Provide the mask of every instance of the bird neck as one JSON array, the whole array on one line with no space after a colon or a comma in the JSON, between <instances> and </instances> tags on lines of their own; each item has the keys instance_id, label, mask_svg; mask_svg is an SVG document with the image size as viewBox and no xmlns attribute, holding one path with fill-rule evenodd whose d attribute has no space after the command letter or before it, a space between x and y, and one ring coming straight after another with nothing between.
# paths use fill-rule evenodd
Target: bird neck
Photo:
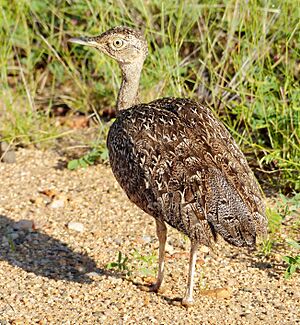
<instances>
[{"instance_id":1,"label":"bird neck","mask_svg":"<svg viewBox=\"0 0 300 325\"><path fill-rule=\"evenodd\" d=\"M143 63L143 61L138 61L133 63L120 65L122 73L122 80L120 88L118 95L117 104L117 111L120 111L129 108L134 105L139 103L138 96L138 92L139 84Z\"/></svg>"}]
</instances>

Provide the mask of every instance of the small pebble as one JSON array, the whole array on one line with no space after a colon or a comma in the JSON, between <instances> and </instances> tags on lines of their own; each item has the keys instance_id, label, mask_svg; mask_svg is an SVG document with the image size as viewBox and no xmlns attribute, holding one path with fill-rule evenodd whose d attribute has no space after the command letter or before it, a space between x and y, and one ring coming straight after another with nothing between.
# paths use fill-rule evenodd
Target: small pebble
<instances>
[{"instance_id":1,"label":"small pebble","mask_svg":"<svg viewBox=\"0 0 300 325\"><path fill-rule=\"evenodd\" d=\"M204 245L203 245L199 248L199 252L204 253L206 254L210 252L210 251L209 247L208 247Z\"/></svg>"},{"instance_id":2,"label":"small pebble","mask_svg":"<svg viewBox=\"0 0 300 325\"><path fill-rule=\"evenodd\" d=\"M118 245L121 246L122 242L120 239L116 238L115 240L114 238L114 242Z\"/></svg>"},{"instance_id":3,"label":"small pebble","mask_svg":"<svg viewBox=\"0 0 300 325\"><path fill-rule=\"evenodd\" d=\"M19 238L19 236L18 232L13 232L9 234L9 238L12 240L15 240Z\"/></svg>"},{"instance_id":4,"label":"small pebble","mask_svg":"<svg viewBox=\"0 0 300 325\"><path fill-rule=\"evenodd\" d=\"M143 237L142 235L142 240L146 243L150 243L151 241L151 236L145 235Z\"/></svg>"},{"instance_id":5,"label":"small pebble","mask_svg":"<svg viewBox=\"0 0 300 325\"><path fill-rule=\"evenodd\" d=\"M69 222L67 226L69 228L67 229L73 230L79 232L83 232L84 230L84 225L82 223L76 222Z\"/></svg>"},{"instance_id":6,"label":"small pebble","mask_svg":"<svg viewBox=\"0 0 300 325\"><path fill-rule=\"evenodd\" d=\"M174 250L173 246L167 243L166 242L166 247L165 248L166 252L170 254L171 256L174 252Z\"/></svg>"},{"instance_id":7,"label":"small pebble","mask_svg":"<svg viewBox=\"0 0 300 325\"><path fill-rule=\"evenodd\" d=\"M11 148L10 147L7 142L0 142L0 161L2 161L6 163L15 163L16 161L16 156L14 150Z\"/></svg>"},{"instance_id":8,"label":"small pebble","mask_svg":"<svg viewBox=\"0 0 300 325\"><path fill-rule=\"evenodd\" d=\"M2 236L2 243L4 246L8 246L9 244L9 240L6 236Z\"/></svg>"},{"instance_id":9,"label":"small pebble","mask_svg":"<svg viewBox=\"0 0 300 325\"><path fill-rule=\"evenodd\" d=\"M60 199L56 200L53 200L49 205L50 208L54 209L63 208L64 206L64 200Z\"/></svg>"},{"instance_id":10,"label":"small pebble","mask_svg":"<svg viewBox=\"0 0 300 325\"><path fill-rule=\"evenodd\" d=\"M87 276L91 278L96 278L102 275L96 272L88 272L90 273L86 273L86 277Z\"/></svg>"},{"instance_id":11,"label":"small pebble","mask_svg":"<svg viewBox=\"0 0 300 325\"><path fill-rule=\"evenodd\" d=\"M18 230L33 230L34 228L34 222L31 220L23 219L13 224L13 229Z\"/></svg>"}]
</instances>

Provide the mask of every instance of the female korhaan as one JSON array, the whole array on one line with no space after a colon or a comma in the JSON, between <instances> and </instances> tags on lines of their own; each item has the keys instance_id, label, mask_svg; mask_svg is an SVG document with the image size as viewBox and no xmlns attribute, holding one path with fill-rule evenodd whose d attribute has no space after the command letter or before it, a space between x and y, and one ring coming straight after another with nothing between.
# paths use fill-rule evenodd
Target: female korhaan
<instances>
[{"instance_id":1,"label":"female korhaan","mask_svg":"<svg viewBox=\"0 0 300 325\"><path fill-rule=\"evenodd\" d=\"M148 52L146 40L140 32L127 27L115 27L96 37L71 38L70 42L94 47L117 61L122 73L122 81L117 100L117 117L110 129L107 141L110 162L114 175L130 200L147 213L155 218L159 247L159 268L156 282L150 287L156 292L163 282L165 247L168 224L180 231L190 238L191 244L188 280L185 296L181 302L187 307L193 303L193 282L197 250L198 245L210 245L219 233L230 244L237 246L255 246L257 235L266 233L267 225L262 194L254 176L243 154L232 137L223 125L206 106L190 99L178 98L161 98L146 104L139 103L138 96L139 81L143 64Z\"/></svg>"}]
</instances>

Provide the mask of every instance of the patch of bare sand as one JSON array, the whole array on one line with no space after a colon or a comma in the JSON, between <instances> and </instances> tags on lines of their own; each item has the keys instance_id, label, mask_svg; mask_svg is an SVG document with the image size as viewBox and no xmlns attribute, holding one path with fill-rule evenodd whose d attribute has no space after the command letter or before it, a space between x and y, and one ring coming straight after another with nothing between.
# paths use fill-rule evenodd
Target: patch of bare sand
<instances>
[{"instance_id":1,"label":"patch of bare sand","mask_svg":"<svg viewBox=\"0 0 300 325\"><path fill-rule=\"evenodd\" d=\"M17 164L0 164L0 323L25 324L118 324L295 324L300 321L300 280L298 274L288 281L283 278L284 267L280 259L267 259L263 256L253 255L220 242L216 248L216 256L206 255L197 265L195 293L196 306L187 310L173 302L174 298L183 296L187 275L189 242L174 229L169 229L168 250L164 288L160 294L145 292L137 285L146 282L141 269L133 268L131 275L124 277L121 272L108 270L105 265L115 261L119 251L129 256L128 267L137 257L133 254L148 255L156 251L158 245L155 235L154 221L133 205L121 191L108 166L99 165L73 171L64 168L60 157L55 152L20 149L17 153ZM71 222L81 224L77 230L69 226ZM147 265L153 271L157 264L153 262ZM29 223L16 223L22 219L34 221Z\"/></svg>"}]
</instances>

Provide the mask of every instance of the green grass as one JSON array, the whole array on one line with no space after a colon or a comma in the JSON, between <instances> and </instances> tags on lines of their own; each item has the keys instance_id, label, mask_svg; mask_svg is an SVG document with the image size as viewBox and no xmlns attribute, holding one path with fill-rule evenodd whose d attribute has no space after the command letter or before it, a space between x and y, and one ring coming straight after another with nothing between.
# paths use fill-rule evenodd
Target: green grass
<instances>
[{"instance_id":1,"label":"green grass","mask_svg":"<svg viewBox=\"0 0 300 325\"><path fill-rule=\"evenodd\" d=\"M285 274L285 278L288 279L299 269L300 269L300 244L297 242L293 240L289 240L288 243L291 246L296 249L297 249L298 253L297 255L293 256L284 256L283 259L287 264L288 265Z\"/></svg>"},{"instance_id":2,"label":"green grass","mask_svg":"<svg viewBox=\"0 0 300 325\"><path fill-rule=\"evenodd\" d=\"M158 260L156 252L152 252L147 255L141 255L139 251L136 248L129 256L123 255L121 251L118 251L117 257L116 261L108 263L105 267L110 270L112 269L122 273L127 276L129 276L136 272L139 276L148 277L148 276L155 277L157 272Z\"/></svg>"},{"instance_id":3,"label":"green grass","mask_svg":"<svg viewBox=\"0 0 300 325\"><path fill-rule=\"evenodd\" d=\"M245 1L147 1L136 0L100 1L93 0L73 1L2 1L0 11L0 36L2 41L0 55L1 86L0 91L0 133L4 138L17 144L45 143L51 145L54 139L64 136L69 131L58 127L51 115L53 106L64 104L70 108L70 112L99 113L105 108L114 106L120 77L116 64L94 50L68 44L67 40L72 36L99 34L108 28L121 24L141 28L149 41L150 51L141 81L141 96L145 102L163 96L187 96L197 99L204 98L230 129L253 165L272 183L287 192L300 190L300 50L300 7L298 1Z\"/></svg>"},{"instance_id":4,"label":"green grass","mask_svg":"<svg viewBox=\"0 0 300 325\"><path fill-rule=\"evenodd\" d=\"M276 202L269 204L273 207L267 209L267 215L269 223L268 227L269 229L269 235L267 240L263 241L260 245L259 255L263 255L267 258L271 260L277 255L281 255L282 260L285 262L286 266L284 277L288 280L300 267L300 244L299 240L300 220L300 193L299 193L289 199L282 194L276 197Z\"/></svg>"}]
</instances>

